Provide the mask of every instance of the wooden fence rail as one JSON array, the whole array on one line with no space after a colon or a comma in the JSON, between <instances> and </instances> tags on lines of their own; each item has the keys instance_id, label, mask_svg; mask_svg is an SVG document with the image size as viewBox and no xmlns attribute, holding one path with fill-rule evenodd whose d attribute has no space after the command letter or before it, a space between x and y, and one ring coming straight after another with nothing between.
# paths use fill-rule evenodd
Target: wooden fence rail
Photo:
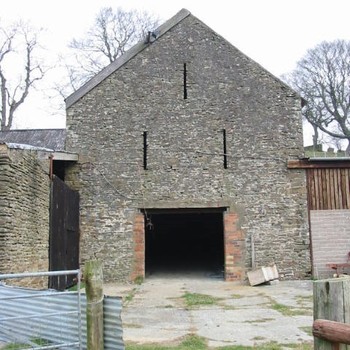
<instances>
[{"instance_id":1,"label":"wooden fence rail","mask_svg":"<svg viewBox=\"0 0 350 350\"><path fill-rule=\"evenodd\" d=\"M334 344L350 344L350 324L348 324L332 321L320 319L314 321L313 326L313 336L322 339Z\"/></svg>"},{"instance_id":2,"label":"wooden fence rail","mask_svg":"<svg viewBox=\"0 0 350 350\"><path fill-rule=\"evenodd\" d=\"M313 294L314 298L314 322L313 326L314 344L314 350L346 350L350 349L350 318L350 279L348 276L343 278L337 278L315 281L314 284Z\"/></svg>"}]
</instances>

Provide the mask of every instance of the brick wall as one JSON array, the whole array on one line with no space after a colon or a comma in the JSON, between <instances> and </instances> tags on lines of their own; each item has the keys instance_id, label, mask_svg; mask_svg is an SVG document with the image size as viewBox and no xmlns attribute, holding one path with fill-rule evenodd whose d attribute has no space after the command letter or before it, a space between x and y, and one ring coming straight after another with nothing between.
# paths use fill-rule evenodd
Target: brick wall
<instances>
[{"instance_id":1,"label":"brick wall","mask_svg":"<svg viewBox=\"0 0 350 350\"><path fill-rule=\"evenodd\" d=\"M242 281L245 277L245 243L244 232L240 229L239 224L239 219L237 213L226 213L224 216L224 237L225 269L225 280L230 281Z\"/></svg>"},{"instance_id":2,"label":"brick wall","mask_svg":"<svg viewBox=\"0 0 350 350\"><path fill-rule=\"evenodd\" d=\"M331 263L343 263L347 262L348 254L350 251L350 210L310 210L313 263L313 275L317 278L327 278L332 277L335 271L327 267L326 264ZM348 274L350 272L348 268L347 270Z\"/></svg>"},{"instance_id":3,"label":"brick wall","mask_svg":"<svg viewBox=\"0 0 350 350\"><path fill-rule=\"evenodd\" d=\"M48 271L49 215L49 200L50 186L48 174L49 165L47 161L39 161L35 151L12 149L3 144L0 148L0 273L17 273L29 271ZM31 280L23 280L25 285L47 287L47 281L43 279Z\"/></svg>"},{"instance_id":4,"label":"brick wall","mask_svg":"<svg viewBox=\"0 0 350 350\"><path fill-rule=\"evenodd\" d=\"M135 249L134 230L142 208L206 208L225 207L238 217L240 237L234 244L235 248L226 245L226 252L240 249L239 258L227 261L227 273L244 278L245 272L251 268L251 236L255 241L255 259L257 266L276 263L282 276L289 278L305 277L311 271L308 239L305 170L287 170L287 160L303 156L303 142L300 98L290 89L194 17L190 15L116 71L67 109L67 134L66 149L80 154L79 164L66 173L66 182L81 193L81 261L95 257L104 261L106 280L126 280L138 273L134 270L138 254ZM227 169L224 168L223 149L223 128L226 132L227 150ZM147 131L147 171L144 167L143 133ZM187 76L187 99L184 98L184 63Z\"/></svg>"}]
</instances>

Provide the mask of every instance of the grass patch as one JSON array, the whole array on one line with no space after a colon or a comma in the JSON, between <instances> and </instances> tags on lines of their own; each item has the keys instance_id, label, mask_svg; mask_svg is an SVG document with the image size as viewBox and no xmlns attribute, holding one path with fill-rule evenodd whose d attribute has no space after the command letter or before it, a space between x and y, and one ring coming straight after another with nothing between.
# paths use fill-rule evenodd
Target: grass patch
<instances>
[{"instance_id":1,"label":"grass patch","mask_svg":"<svg viewBox=\"0 0 350 350\"><path fill-rule=\"evenodd\" d=\"M304 296L300 295L299 296L295 296L297 297L295 298L298 304L301 308L307 308L311 310L313 305L313 295L308 296Z\"/></svg>"},{"instance_id":2,"label":"grass patch","mask_svg":"<svg viewBox=\"0 0 350 350\"><path fill-rule=\"evenodd\" d=\"M195 335L188 335L180 344L176 345L169 345L147 344L143 345L137 344L126 344L126 350L207 350L208 348L205 340L202 338Z\"/></svg>"},{"instance_id":3,"label":"grass patch","mask_svg":"<svg viewBox=\"0 0 350 350\"><path fill-rule=\"evenodd\" d=\"M142 328L144 327L138 324L128 323L123 323L123 327L128 328L134 328L132 329L138 328Z\"/></svg>"},{"instance_id":4,"label":"grass patch","mask_svg":"<svg viewBox=\"0 0 350 350\"><path fill-rule=\"evenodd\" d=\"M194 335L190 335L185 338L180 344L174 345L142 344L126 344L126 350L209 350L214 348L209 348L204 338ZM217 350L248 350L252 349L259 350L282 350L286 348L294 349L299 350L312 350L313 348L312 343L290 344L281 344L274 342L268 342L266 343L252 346L234 345L227 346L215 348ZM257 337L253 340L265 340L261 337Z\"/></svg>"},{"instance_id":5,"label":"grass patch","mask_svg":"<svg viewBox=\"0 0 350 350\"><path fill-rule=\"evenodd\" d=\"M134 281L135 284L140 285L144 282L144 277L142 276L137 276Z\"/></svg>"},{"instance_id":6,"label":"grass patch","mask_svg":"<svg viewBox=\"0 0 350 350\"><path fill-rule=\"evenodd\" d=\"M238 294L233 294L232 297L234 299L241 299L244 297L242 295Z\"/></svg>"},{"instance_id":7,"label":"grass patch","mask_svg":"<svg viewBox=\"0 0 350 350\"><path fill-rule=\"evenodd\" d=\"M258 323L262 323L269 322L275 320L274 318L261 318L263 319L259 319L248 321L243 321L246 323L252 323L250 324Z\"/></svg>"},{"instance_id":8,"label":"grass patch","mask_svg":"<svg viewBox=\"0 0 350 350\"><path fill-rule=\"evenodd\" d=\"M311 315L312 313L313 312L309 309L300 309L292 307L282 304L277 303L273 303L271 306L272 309L277 311L281 313L282 315L287 316L294 316Z\"/></svg>"},{"instance_id":9,"label":"grass patch","mask_svg":"<svg viewBox=\"0 0 350 350\"><path fill-rule=\"evenodd\" d=\"M257 336L251 339L251 340L255 341L259 341L267 339L266 338L261 336Z\"/></svg>"},{"instance_id":10,"label":"grass patch","mask_svg":"<svg viewBox=\"0 0 350 350\"><path fill-rule=\"evenodd\" d=\"M68 287L68 291L77 291L78 289L78 284L75 284L75 285L69 288ZM80 289L85 289L85 282L81 282L80 285Z\"/></svg>"},{"instance_id":11,"label":"grass patch","mask_svg":"<svg viewBox=\"0 0 350 350\"><path fill-rule=\"evenodd\" d=\"M304 327L299 327L300 331L301 330L310 336L313 336L312 331L312 327L310 326L306 326Z\"/></svg>"},{"instance_id":12,"label":"grass patch","mask_svg":"<svg viewBox=\"0 0 350 350\"><path fill-rule=\"evenodd\" d=\"M297 301L304 302L313 302L313 295L309 295L305 296L301 295L297 295L299 296L296 296Z\"/></svg>"},{"instance_id":13,"label":"grass patch","mask_svg":"<svg viewBox=\"0 0 350 350\"><path fill-rule=\"evenodd\" d=\"M1 350L10 350L29 349L34 347L32 346L45 346L50 345L50 342L44 339L38 338L33 338L35 339L31 339L30 342L32 344L26 343L12 343L8 344L3 347L1 347Z\"/></svg>"},{"instance_id":14,"label":"grass patch","mask_svg":"<svg viewBox=\"0 0 350 350\"><path fill-rule=\"evenodd\" d=\"M124 303L126 304L130 303L133 299L136 293L136 290L138 289L134 288L124 297Z\"/></svg>"},{"instance_id":15,"label":"grass patch","mask_svg":"<svg viewBox=\"0 0 350 350\"><path fill-rule=\"evenodd\" d=\"M311 350L313 349L313 345L312 343L290 344L281 344L274 342L270 342L262 344L251 346L243 346L239 345L220 347L216 349L219 350L247 350L251 349L260 350L282 350L286 348L301 350Z\"/></svg>"},{"instance_id":16,"label":"grass patch","mask_svg":"<svg viewBox=\"0 0 350 350\"><path fill-rule=\"evenodd\" d=\"M286 348L300 350L314 350L313 343L302 343L300 344L292 343L290 344L282 344L282 345L284 349Z\"/></svg>"},{"instance_id":17,"label":"grass patch","mask_svg":"<svg viewBox=\"0 0 350 350\"><path fill-rule=\"evenodd\" d=\"M202 306L215 305L220 299L209 295L196 293L190 293L186 292L182 297L184 299L186 307L189 308L194 308Z\"/></svg>"}]
</instances>

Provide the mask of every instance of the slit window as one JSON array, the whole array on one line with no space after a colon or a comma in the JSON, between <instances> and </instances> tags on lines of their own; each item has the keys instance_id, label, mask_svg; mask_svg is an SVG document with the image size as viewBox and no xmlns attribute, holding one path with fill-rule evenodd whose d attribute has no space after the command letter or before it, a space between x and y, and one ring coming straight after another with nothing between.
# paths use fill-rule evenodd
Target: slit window
<instances>
[{"instance_id":1,"label":"slit window","mask_svg":"<svg viewBox=\"0 0 350 350\"><path fill-rule=\"evenodd\" d=\"M143 134L143 166L144 170L147 170L147 146L148 148L147 139L147 131L144 131Z\"/></svg>"},{"instance_id":2,"label":"slit window","mask_svg":"<svg viewBox=\"0 0 350 350\"><path fill-rule=\"evenodd\" d=\"M227 160L227 145L226 134L226 130L224 129L222 130L223 142L223 163L224 169L227 169L228 165Z\"/></svg>"},{"instance_id":3,"label":"slit window","mask_svg":"<svg viewBox=\"0 0 350 350\"><path fill-rule=\"evenodd\" d=\"M186 63L184 63L183 70L183 98L186 99L187 99L188 95L187 82L187 67Z\"/></svg>"}]
</instances>

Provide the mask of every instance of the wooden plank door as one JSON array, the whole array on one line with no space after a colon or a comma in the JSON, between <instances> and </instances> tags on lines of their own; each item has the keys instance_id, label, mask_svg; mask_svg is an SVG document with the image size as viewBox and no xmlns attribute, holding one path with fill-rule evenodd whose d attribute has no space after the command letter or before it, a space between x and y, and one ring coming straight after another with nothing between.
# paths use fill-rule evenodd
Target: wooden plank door
<instances>
[{"instance_id":1,"label":"wooden plank door","mask_svg":"<svg viewBox=\"0 0 350 350\"><path fill-rule=\"evenodd\" d=\"M51 189L50 218L49 261L50 271L57 271L79 269L79 196L78 192L71 189L61 180L58 177L54 176ZM49 278L49 288L62 290L74 284L74 275Z\"/></svg>"}]
</instances>

